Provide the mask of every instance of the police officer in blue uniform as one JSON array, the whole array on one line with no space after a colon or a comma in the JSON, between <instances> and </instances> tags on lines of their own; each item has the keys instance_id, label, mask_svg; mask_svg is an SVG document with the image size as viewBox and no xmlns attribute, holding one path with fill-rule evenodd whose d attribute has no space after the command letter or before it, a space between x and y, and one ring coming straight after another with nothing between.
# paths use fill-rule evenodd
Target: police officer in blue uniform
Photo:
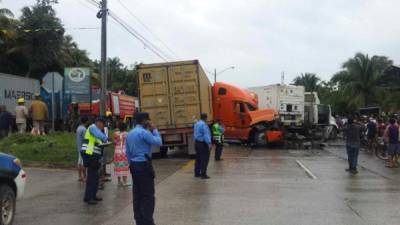
<instances>
[{"instance_id":1,"label":"police officer in blue uniform","mask_svg":"<svg viewBox=\"0 0 400 225\"><path fill-rule=\"evenodd\" d=\"M95 205L98 201L102 201L102 198L97 197L97 193L99 184L99 170L101 166L101 161L103 153L103 148L101 145L108 142L108 137L102 132L104 128L105 123L105 119L101 117L96 119L95 124L92 124L86 131L82 146L81 153L84 165L87 169L87 174L86 187L84 199L85 202L90 205Z\"/></svg>"},{"instance_id":2,"label":"police officer in blue uniform","mask_svg":"<svg viewBox=\"0 0 400 225\"><path fill-rule=\"evenodd\" d=\"M195 148L196 154L195 167L194 172L194 176L204 179L208 179L210 178L207 174L207 169L209 161L210 155L210 151L212 146L211 137L211 133L209 127L206 122L208 117L206 113L202 113L199 121L195 124L194 129Z\"/></svg>"},{"instance_id":3,"label":"police officer in blue uniform","mask_svg":"<svg viewBox=\"0 0 400 225\"><path fill-rule=\"evenodd\" d=\"M154 225L153 215L155 206L155 196L154 198L155 190L154 183L155 173L151 162L152 150L152 146L161 146L162 144L161 136L155 126L150 120L148 113L143 112L136 114L136 120L137 124L135 128L128 133L126 144L126 151L130 166L130 170L132 175L133 185L133 191L134 199L133 203L134 213L134 218L137 225Z\"/></svg>"}]
</instances>

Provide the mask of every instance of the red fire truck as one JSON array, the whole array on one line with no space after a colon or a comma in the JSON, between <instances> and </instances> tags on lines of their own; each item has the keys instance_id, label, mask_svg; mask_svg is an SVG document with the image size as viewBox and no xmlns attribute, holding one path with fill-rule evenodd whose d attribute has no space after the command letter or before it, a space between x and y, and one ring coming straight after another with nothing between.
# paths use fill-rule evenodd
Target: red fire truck
<instances>
[{"instance_id":1,"label":"red fire truck","mask_svg":"<svg viewBox=\"0 0 400 225\"><path fill-rule=\"evenodd\" d=\"M136 110L135 102L136 98L132 96L126 95L122 92L115 93L110 91L107 95L107 101L106 103L107 111L112 112L112 116L119 120L128 121L132 120L134 114ZM100 116L100 100L93 100L92 104L88 103L79 103L78 106L80 115L93 116Z\"/></svg>"}]
</instances>

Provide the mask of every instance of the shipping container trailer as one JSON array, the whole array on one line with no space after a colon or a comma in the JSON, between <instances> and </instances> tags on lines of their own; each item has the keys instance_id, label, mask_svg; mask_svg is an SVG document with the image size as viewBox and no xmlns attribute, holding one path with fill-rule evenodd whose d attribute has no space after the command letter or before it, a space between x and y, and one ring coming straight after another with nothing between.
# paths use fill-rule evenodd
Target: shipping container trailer
<instances>
[{"instance_id":1,"label":"shipping container trailer","mask_svg":"<svg viewBox=\"0 0 400 225\"><path fill-rule=\"evenodd\" d=\"M17 105L17 99L21 97L25 98L25 104L28 108L30 105L32 100L34 100L34 96L36 93L40 93L40 83L38 80L9 74L0 73L0 105L5 105L8 111L14 115L15 115L15 108Z\"/></svg>"},{"instance_id":2,"label":"shipping container trailer","mask_svg":"<svg viewBox=\"0 0 400 225\"><path fill-rule=\"evenodd\" d=\"M162 154L166 154L169 147L178 147L186 149L189 154L195 154L193 140L193 127L195 122L199 120L201 112L208 114L208 122L211 123L213 119L212 102L212 86L198 60L185 61L149 64L141 64L137 66L139 83L139 99L141 111L148 112L151 118L159 128L163 141L163 145L160 149Z\"/></svg>"}]
</instances>

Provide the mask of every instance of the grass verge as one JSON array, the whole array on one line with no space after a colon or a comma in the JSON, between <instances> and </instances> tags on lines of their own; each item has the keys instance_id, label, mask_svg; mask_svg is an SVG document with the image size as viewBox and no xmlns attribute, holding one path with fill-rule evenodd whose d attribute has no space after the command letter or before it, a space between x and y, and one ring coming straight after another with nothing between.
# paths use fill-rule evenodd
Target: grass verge
<instances>
[{"instance_id":1,"label":"grass verge","mask_svg":"<svg viewBox=\"0 0 400 225\"><path fill-rule=\"evenodd\" d=\"M71 168L76 166L78 157L75 137L75 133L69 133L58 132L43 136L32 136L28 134L24 135L14 134L4 139L0 140L0 151L6 153L11 154L21 159L24 165L31 166L65 168ZM107 150L107 158L109 162L112 158L113 154L112 147L108 147Z\"/></svg>"}]
</instances>

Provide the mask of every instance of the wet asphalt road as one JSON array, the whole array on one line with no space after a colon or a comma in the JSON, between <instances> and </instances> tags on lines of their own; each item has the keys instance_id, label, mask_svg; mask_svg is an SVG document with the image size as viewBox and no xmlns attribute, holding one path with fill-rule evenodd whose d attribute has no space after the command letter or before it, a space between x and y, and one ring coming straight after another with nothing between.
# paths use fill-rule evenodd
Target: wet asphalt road
<instances>
[{"instance_id":1,"label":"wet asphalt road","mask_svg":"<svg viewBox=\"0 0 400 225\"><path fill-rule=\"evenodd\" d=\"M267 225L271 224L318 225L342 224L347 225L375 224L379 225L390 224L396 225L400 223L400 169L392 170L385 168L383 161L361 153L359 175L351 175L344 172L346 166L344 146L338 142L323 150L252 150L239 146L229 146L223 156L225 160L218 163L211 161L209 168L210 181L192 178L193 162L188 159L173 157L154 161L157 174L157 203L155 217L157 225ZM101 192L104 198L102 203L93 207L86 206L82 201L83 186L76 181L76 175L73 171L28 169L28 183L25 199L19 202L15 225L33 224L48 225L85 224L123 225L133 224L131 188L117 188L115 184L108 184L105 191Z\"/></svg>"}]
</instances>

